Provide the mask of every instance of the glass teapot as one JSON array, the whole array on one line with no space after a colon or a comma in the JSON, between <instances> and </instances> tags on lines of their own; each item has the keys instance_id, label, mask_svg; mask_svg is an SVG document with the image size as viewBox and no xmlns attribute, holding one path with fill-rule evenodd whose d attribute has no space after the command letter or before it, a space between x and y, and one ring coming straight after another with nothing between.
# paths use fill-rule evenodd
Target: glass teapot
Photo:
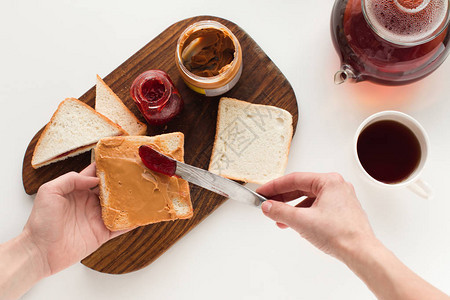
<instances>
[{"instance_id":1,"label":"glass teapot","mask_svg":"<svg viewBox=\"0 0 450 300\"><path fill-rule=\"evenodd\" d=\"M376 83L388 85L399 85L411 83L428 75L443 63L449 52L450 29L449 0L336 0L333 9L331 19L331 31L334 45L341 58L341 68L335 75L335 83L340 84L348 81L357 82L368 80Z\"/></svg>"}]
</instances>

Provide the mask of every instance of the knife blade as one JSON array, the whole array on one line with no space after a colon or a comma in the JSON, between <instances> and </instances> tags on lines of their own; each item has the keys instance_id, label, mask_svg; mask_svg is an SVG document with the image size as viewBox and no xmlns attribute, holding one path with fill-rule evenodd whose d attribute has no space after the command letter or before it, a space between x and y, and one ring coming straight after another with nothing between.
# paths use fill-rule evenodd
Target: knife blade
<instances>
[{"instance_id":1,"label":"knife blade","mask_svg":"<svg viewBox=\"0 0 450 300\"><path fill-rule=\"evenodd\" d=\"M223 196L238 201L257 206L259 206L268 199L238 183L207 171L181 162L175 160L161 153L146 145L142 145L139 149L139 154L144 165L151 170L157 172L170 176L174 176L175 175L187 181Z\"/></svg>"}]
</instances>

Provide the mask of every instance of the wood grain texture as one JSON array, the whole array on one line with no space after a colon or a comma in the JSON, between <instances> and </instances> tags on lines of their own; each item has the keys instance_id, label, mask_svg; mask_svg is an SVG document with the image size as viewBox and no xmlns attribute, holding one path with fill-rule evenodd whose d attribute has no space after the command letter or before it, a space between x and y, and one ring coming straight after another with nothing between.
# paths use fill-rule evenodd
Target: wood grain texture
<instances>
[{"instance_id":1,"label":"wood grain texture","mask_svg":"<svg viewBox=\"0 0 450 300\"><path fill-rule=\"evenodd\" d=\"M295 130L297 124L298 114L296 98L292 87L280 71L249 35L234 23L217 17L201 16L180 21L172 25L103 79L132 111L144 121L129 93L132 82L141 73L150 69L162 69L170 75L183 98L185 103L184 111L168 124L161 127L149 126L147 135L153 135L178 131L185 133L185 162L207 170L214 141L219 97L208 98L192 91L184 83L178 73L174 60L176 41L183 30L189 25L200 20L211 19L220 22L229 28L240 41L243 53L243 72L241 78L235 87L223 96L241 99L254 103L273 105L288 110L293 116ZM83 264L97 271L114 274L121 274L138 270L148 265L162 254L179 239L211 213L227 199L191 184L191 197L194 208L194 215L191 219L160 223L138 228L106 243L95 252L81 261ZM28 194L34 194L42 184L70 171L80 171L90 164L90 152L34 170L31 166L31 158L37 141L43 129L41 129L30 142L23 161L23 182L25 190ZM95 100L95 85L78 99L93 107ZM93 73L93 83L96 78Z\"/></svg>"}]
</instances>

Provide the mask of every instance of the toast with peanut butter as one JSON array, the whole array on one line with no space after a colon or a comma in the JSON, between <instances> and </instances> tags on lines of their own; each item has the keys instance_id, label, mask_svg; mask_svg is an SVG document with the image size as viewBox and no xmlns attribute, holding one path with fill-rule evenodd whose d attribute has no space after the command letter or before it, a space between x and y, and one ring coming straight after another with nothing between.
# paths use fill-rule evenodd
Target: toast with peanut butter
<instances>
[{"instance_id":1,"label":"toast with peanut butter","mask_svg":"<svg viewBox=\"0 0 450 300\"><path fill-rule=\"evenodd\" d=\"M100 179L100 196L103 220L107 228L112 231L122 230L159 222L190 218L194 214L190 198L189 185L185 180L175 177L170 177L147 169L143 164L139 155L139 146L148 145L156 150L177 160L184 161L184 135L180 133L170 133L152 137L144 136L125 136L100 139L95 149L95 159L97 167L97 175Z\"/></svg>"}]
</instances>

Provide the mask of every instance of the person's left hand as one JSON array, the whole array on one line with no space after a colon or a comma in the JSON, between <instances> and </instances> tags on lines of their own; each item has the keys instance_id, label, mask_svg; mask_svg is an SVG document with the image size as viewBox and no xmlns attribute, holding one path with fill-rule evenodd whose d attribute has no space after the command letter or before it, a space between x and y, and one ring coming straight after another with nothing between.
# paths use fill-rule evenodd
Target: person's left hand
<instances>
[{"instance_id":1,"label":"person's left hand","mask_svg":"<svg viewBox=\"0 0 450 300\"><path fill-rule=\"evenodd\" d=\"M98 189L94 189L100 181L95 175L95 163L91 165L79 173L71 172L61 176L41 186L37 194L31 214L24 228L30 239L37 247L42 255L43 264L45 269L44 276L49 276L62 270L86 257L108 240L121 234L126 231L112 232L106 228L102 220L100 202L98 196Z\"/></svg>"}]
</instances>

